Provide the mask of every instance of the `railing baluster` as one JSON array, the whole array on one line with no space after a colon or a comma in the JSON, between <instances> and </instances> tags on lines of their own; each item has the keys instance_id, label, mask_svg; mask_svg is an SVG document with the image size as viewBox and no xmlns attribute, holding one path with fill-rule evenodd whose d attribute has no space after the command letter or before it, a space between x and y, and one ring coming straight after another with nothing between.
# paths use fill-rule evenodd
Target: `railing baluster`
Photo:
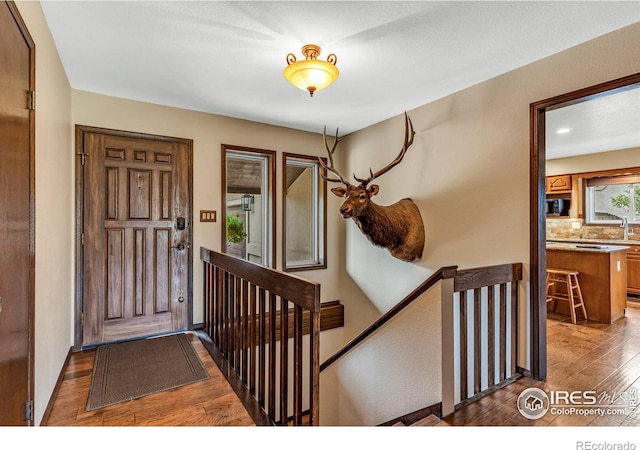
<instances>
[{"instance_id":1,"label":"railing baluster","mask_svg":"<svg viewBox=\"0 0 640 450\"><path fill-rule=\"evenodd\" d=\"M507 300L506 295L506 284L502 283L500 286L500 379L502 380L506 379L506 347L507 343L506 332L506 323L507 319L506 304Z\"/></svg>"},{"instance_id":2,"label":"railing baluster","mask_svg":"<svg viewBox=\"0 0 640 450\"><path fill-rule=\"evenodd\" d=\"M276 361L276 348L277 344L276 323L277 313L276 296L274 293L270 293L269 300L269 361L268 392L268 412L269 416L275 419L276 415L276 370L277 366Z\"/></svg>"},{"instance_id":3,"label":"railing baluster","mask_svg":"<svg viewBox=\"0 0 640 450\"><path fill-rule=\"evenodd\" d=\"M215 267L215 278L216 282L215 295L215 301L214 303L215 307L214 316L215 318L214 341L219 348L222 345L221 330L223 315L222 316L223 294L223 276L222 269Z\"/></svg>"},{"instance_id":4,"label":"railing baluster","mask_svg":"<svg viewBox=\"0 0 640 450\"><path fill-rule=\"evenodd\" d=\"M257 338L257 334L256 330L257 326L256 319L257 321L256 312L257 307L256 302L257 302L256 293L256 286L249 282L250 288L250 296L249 303L250 301L249 324L249 338L250 358L249 369L250 377L249 388L251 393L255 398L256 394L256 358Z\"/></svg>"},{"instance_id":5,"label":"railing baluster","mask_svg":"<svg viewBox=\"0 0 640 450\"><path fill-rule=\"evenodd\" d=\"M477 288L473 290L474 294L474 362L474 394L481 392L481 355L482 333L482 309L481 288Z\"/></svg>"},{"instance_id":6,"label":"railing baluster","mask_svg":"<svg viewBox=\"0 0 640 450\"><path fill-rule=\"evenodd\" d=\"M460 306L460 320L459 324L460 328L460 399L465 400L468 396L468 370L467 366L468 356L467 318L467 300L466 291L459 292Z\"/></svg>"},{"instance_id":7,"label":"railing baluster","mask_svg":"<svg viewBox=\"0 0 640 450\"><path fill-rule=\"evenodd\" d=\"M303 379L302 375L303 357L303 311L301 307L295 304L294 309L294 364L293 381L294 385L293 394L294 420L294 425L300 425L302 422L302 397Z\"/></svg>"},{"instance_id":8,"label":"railing baluster","mask_svg":"<svg viewBox=\"0 0 640 450\"><path fill-rule=\"evenodd\" d=\"M259 364L258 375L259 373L258 390L259 393L258 400L260 407L265 408L266 395L265 391L266 387L266 340L267 336L266 323L266 292L262 287L259 290L259 357Z\"/></svg>"},{"instance_id":9,"label":"railing baluster","mask_svg":"<svg viewBox=\"0 0 640 450\"><path fill-rule=\"evenodd\" d=\"M250 347L248 342L249 300L249 284L247 280L242 280L242 297L241 320L241 330L240 337L241 335L240 345L241 353L242 379L246 386L248 380L248 354Z\"/></svg>"},{"instance_id":10,"label":"railing baluster","mask_svg":"<svg viewBox=\"0 0 640 450\"><path fill-rule=\"evenodd\" d=\"M488 339L488 386L491 386L495 384L495 317L494 286L488 286L488 296L487 300L488 314L488 331L487 329Z\"/></svg>"},{"instance_id":11,"label":"railing baluster","mask_svg":"<svg viewBox=\"0 0 640 450\"><path fill-rule=\"evenodd\" d=\"M203 322L204 328L208 335L211 336L210 311L210 304L211 300L210 293L211 278L210 275L211 265L207 264L203 264L203 272L204 288L203 292L204 304L204 320Z\"/></svg>"},{"instance_id":12,"label":"railing baluster","mask_svg":"<svg viewBox=\"0 0 640 450\"><path fill-rule=\"evenodd\" d=\"M222 334L221 339L221 349L224 356L228 361L229 355L228 336L229 332L228 328L229 304L229 273L225 271L223 277L223 287L222 310L222 326L221 330Z\"/></svg>"},{"instance_id":13,"label":"railing baluster","mask_svg":"<svg viewBox=\"0 0 640 450\"><path fill-rule=\"evenodd\" d=\"M288 339L289 329L288 318L289 310L288 301L281 297L280 304L280 329L281 333L280 340L280 411L281 424L285 425L288 418Z\"/></svg>"},{"instance_id":14,"label":"railing baluster","mask_svg":"<svg viewBox=\"0 0 640 450\"><path fill-rule=\"evenodd\" d=\"M241 331L242 331L240 326L242 318L241 308L242 296L242 281L240 277L235 277L235 292L234 298L235 302L234 313L234 320L232 324L234 331L234 366L236 373L240 373L241 368L240 363L241 349L242 351L241 340L242 340Z\"/></svg>"},{"instance_id":15,"label":"railing baluster","mask_svg":"<svg viewBox=\"0 0 640 450\"><path fill-rule=\"evenodd\" d=\"M516 330L518 329L517 324L518 316L517 318L518 305L517 307L518 299L518 288L517 283L511 282L511 348L511 377L516 373L517 363L516 359L517 357L517 335Z\"/></svg>"},{"instance_id":16,"label":"railing baluster","mask_svg":"<svg viewBox=\"0 0 640 450\"><path fill-rule=\"evenodd\" d=\"M320 344L320 312L316 311L311 314L310 350L310 368L319 368L320 362L320 356L319 352ZM310 390L309 394L310 414L310 425L319 425L319 371L311 370L309 375L310 379Z\"/></svg>"}]
</instances>

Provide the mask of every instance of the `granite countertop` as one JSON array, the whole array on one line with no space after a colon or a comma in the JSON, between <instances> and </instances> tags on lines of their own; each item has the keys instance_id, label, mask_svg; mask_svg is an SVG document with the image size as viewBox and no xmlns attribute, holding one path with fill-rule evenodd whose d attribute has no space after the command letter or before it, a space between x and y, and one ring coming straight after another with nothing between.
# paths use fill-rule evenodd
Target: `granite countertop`
<instances>
[{"instance_id":1,"label":"granite countertop","mask_svg":"<svg viewBox=\"0 0 640 450\"><path fill-rule=\"evenodd\" d=\"M547 242L574 243L596 244L609 245L640 245L640 240L628 239L630 240L602 239L591 239L569 238L547 238Z\"/></svg>"},{"instance_id":2,"label":"granite countertop","mask_svg":"<svg viewBox=\"0 0 640 450\"><path fill-rule=\"evenodd\" d=\"M609 253L621 250L625 251L630 247L621 245L614 245L598 244L582 242L583 243L578 242L574 243L570 242L554 242L548 241L546 246L547 250L566 250L597 253Z\"/></svg>"}]
</instances>

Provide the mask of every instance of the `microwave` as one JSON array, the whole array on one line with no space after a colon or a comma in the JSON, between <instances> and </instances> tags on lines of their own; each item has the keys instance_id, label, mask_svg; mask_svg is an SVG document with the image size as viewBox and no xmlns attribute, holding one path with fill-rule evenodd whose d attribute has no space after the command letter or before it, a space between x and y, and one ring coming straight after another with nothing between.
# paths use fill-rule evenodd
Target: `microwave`
<instances>
[{"instance_id":1,"label":"microwave","mask_svg":"<svg viewBox=\"0 0 640 450\"><path fill-rule=\"evenodd\" d=\"M550 216L568 216L570 207L570 199L554 199L552 200L546 200L546 214Z\"/></svg>"}]
</instances>

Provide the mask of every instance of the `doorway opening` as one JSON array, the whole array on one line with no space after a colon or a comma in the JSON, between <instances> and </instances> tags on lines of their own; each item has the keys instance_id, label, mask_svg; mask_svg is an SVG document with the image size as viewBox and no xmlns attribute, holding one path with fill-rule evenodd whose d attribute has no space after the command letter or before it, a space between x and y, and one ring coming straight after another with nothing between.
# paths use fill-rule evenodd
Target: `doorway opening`
<instances>
[{"instance_id":1,"label":"doorway opening","mask_svg":"<svg viewBox=\"0 0 640 450\"><path fill-rule=\"evenodd\" d=\"M548 120L547 113L558 109L576 105L610 95L632 89L640 85L640 74L636 74L551 98L530 105L531 132L530 139L530 202L531 208L530 227L530 237L531 273L530 292L531 360L531 374L534 379L543 380L547 375L547 304L546 300L547 232L546 220L547 208L546 169L548 145L547 124Z\"/></svg>"}]
</instances>

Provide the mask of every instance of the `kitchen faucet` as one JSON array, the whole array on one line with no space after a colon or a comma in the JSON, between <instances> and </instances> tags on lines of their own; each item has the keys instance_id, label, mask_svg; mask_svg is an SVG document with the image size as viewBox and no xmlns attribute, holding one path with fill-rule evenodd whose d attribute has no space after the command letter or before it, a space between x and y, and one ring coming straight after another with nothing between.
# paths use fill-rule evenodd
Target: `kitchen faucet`
<instances>
[{"instance_id":1,"label":"kitchen faucet","mask_svg":"<svg viewBox=\"0 0 640 450\"><path fill-rule=\"evenodd\" d=\"M622 220L622 222L620 226L622 228L624 228L624 239L626 242L629 238L629 232L628 219L627 217L623 217Z\"/></svg>"}]
</instances>

